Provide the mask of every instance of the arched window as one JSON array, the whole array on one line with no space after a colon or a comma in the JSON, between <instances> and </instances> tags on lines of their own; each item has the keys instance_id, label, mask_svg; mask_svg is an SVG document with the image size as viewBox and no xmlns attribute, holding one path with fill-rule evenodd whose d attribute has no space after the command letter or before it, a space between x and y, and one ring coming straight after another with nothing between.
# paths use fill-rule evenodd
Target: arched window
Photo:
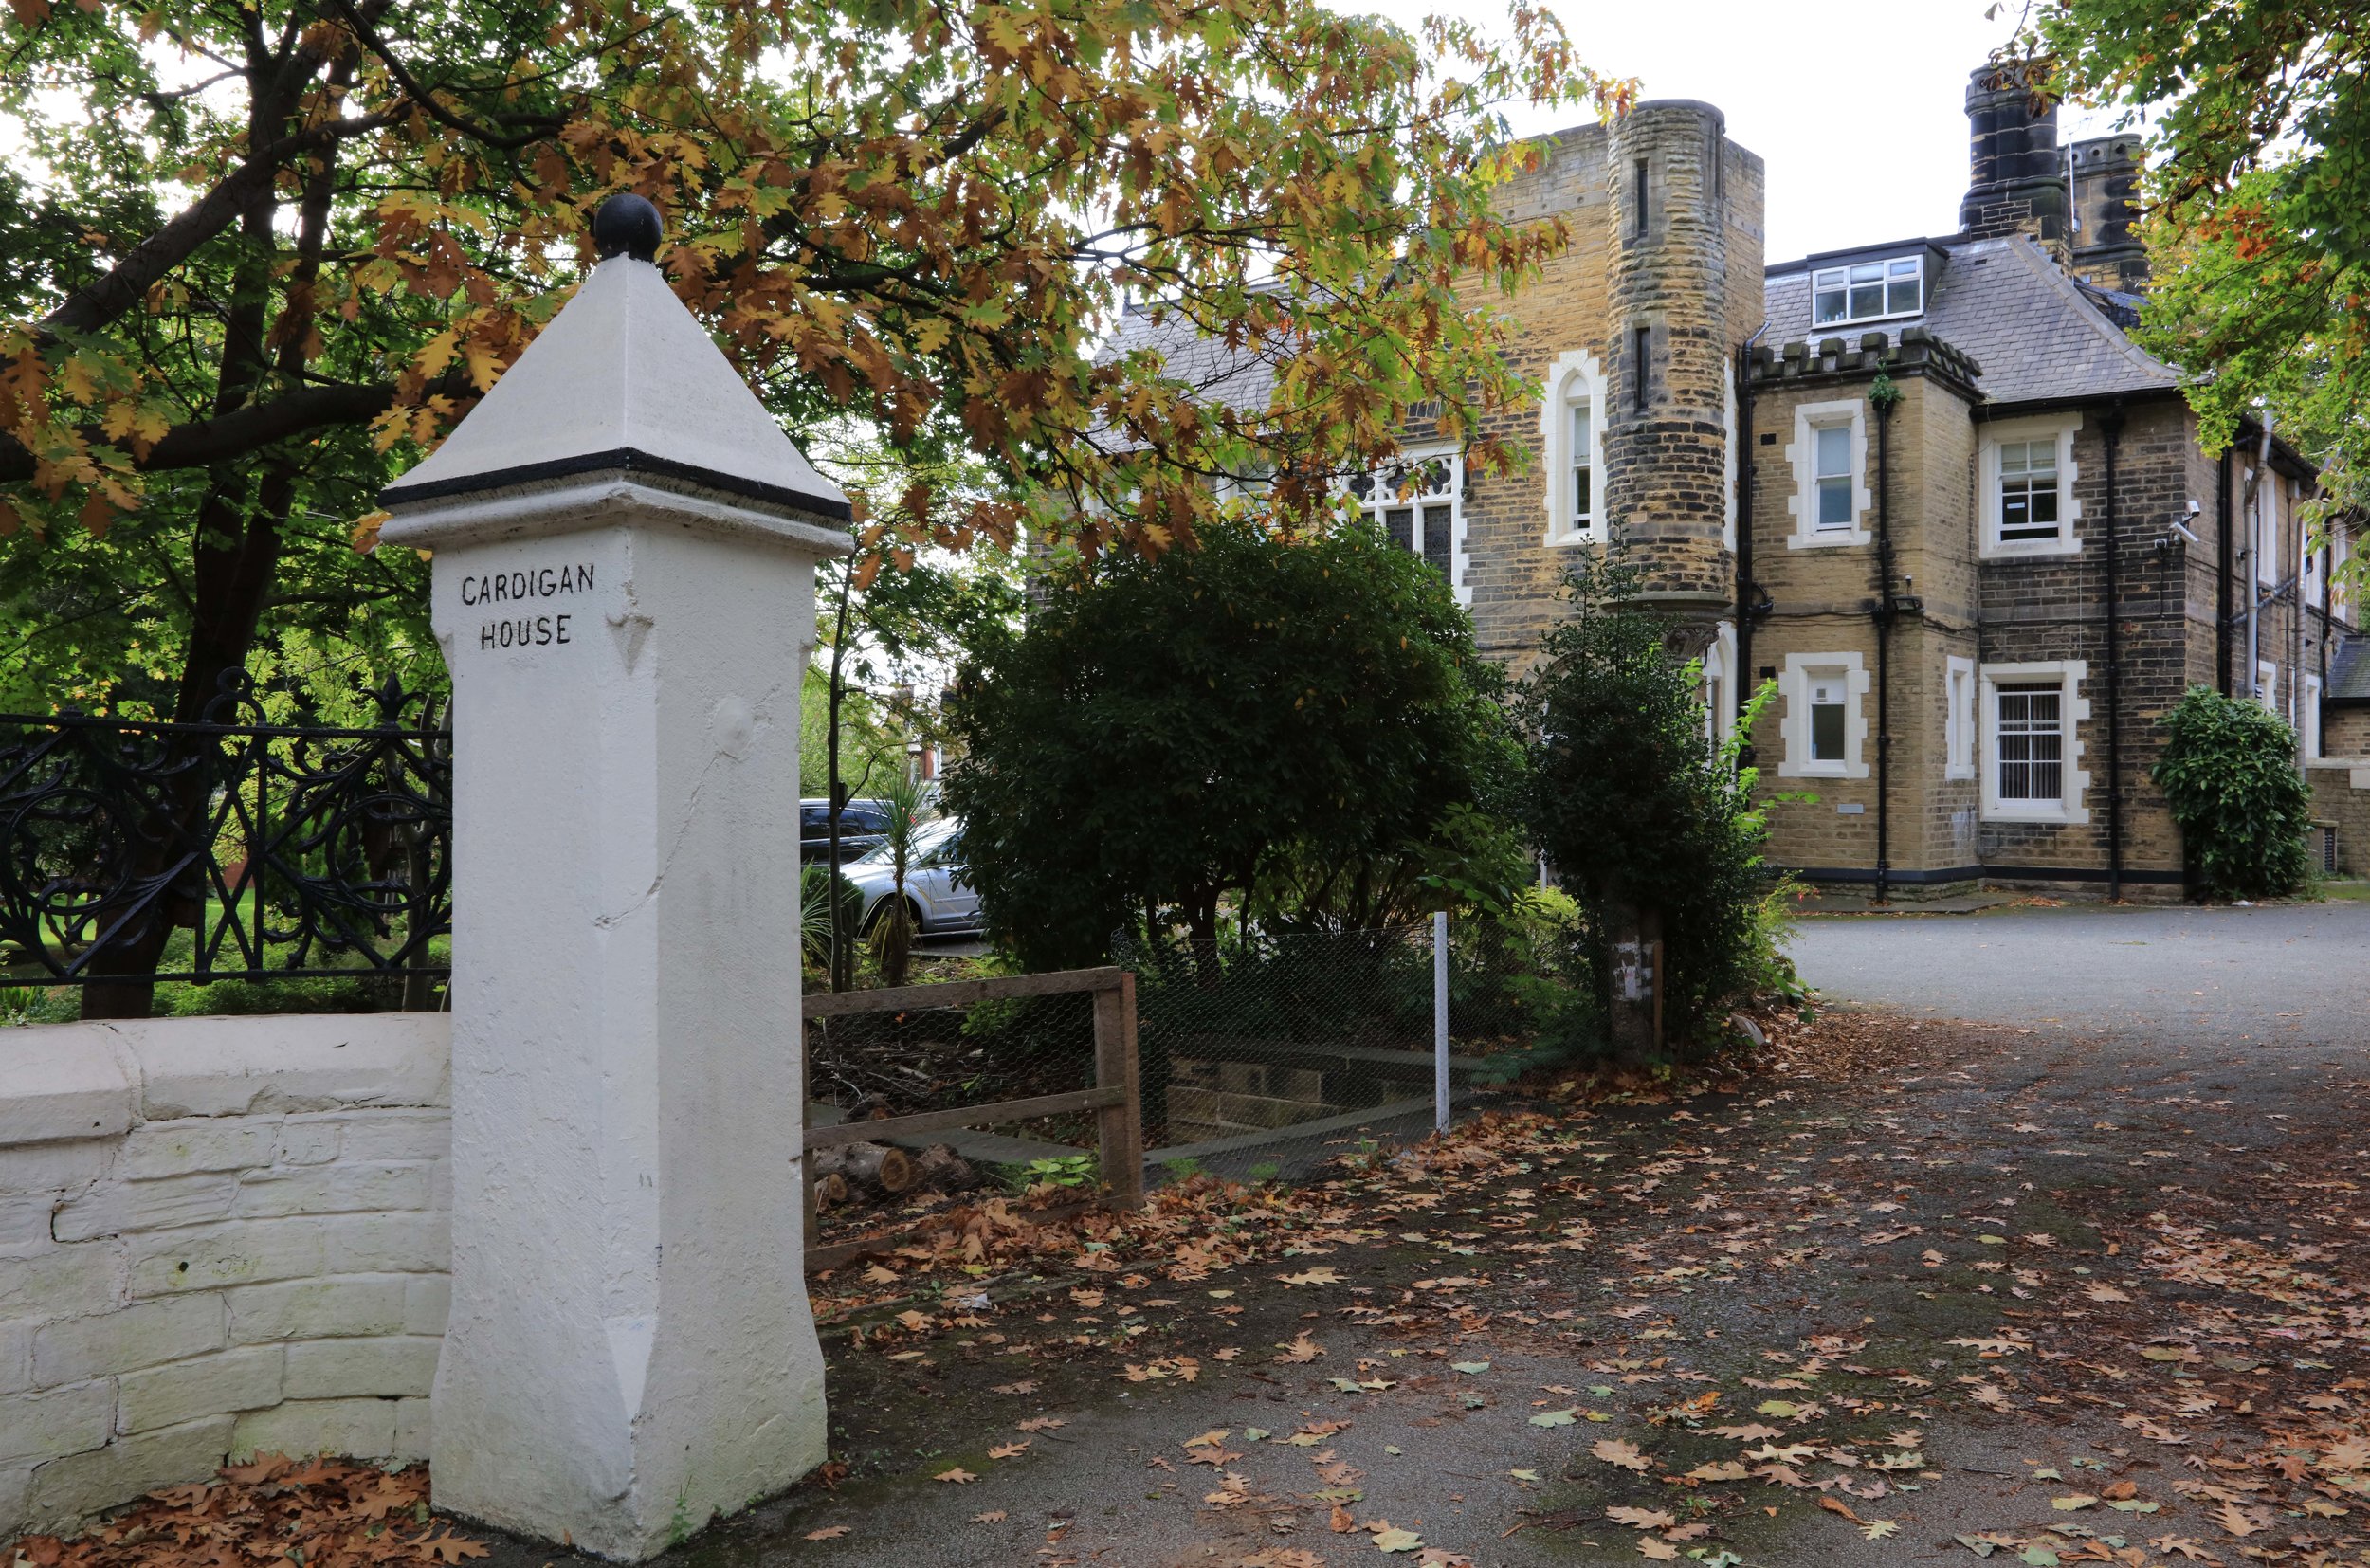
<instances>
[{"instance_id":1,"label":"arched window","mask_svg":"<svg viewBox=\"0 0 2370 1568\"><path fill-rule=\"evenodd\" d=\"M1542 448L1547 461L1547 544L1561 545L1604 540L1607 513L1604 479L1602 374L1595 358L1585 351L1571 351L1559 356L1549 369L1542 407Z\"/></svg>"}]
</instances>

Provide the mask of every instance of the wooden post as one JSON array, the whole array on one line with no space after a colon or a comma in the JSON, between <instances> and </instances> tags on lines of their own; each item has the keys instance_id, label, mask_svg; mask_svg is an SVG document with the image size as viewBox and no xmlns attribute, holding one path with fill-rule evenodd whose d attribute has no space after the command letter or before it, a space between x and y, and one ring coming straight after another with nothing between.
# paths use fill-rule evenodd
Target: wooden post
<instances>
[{"instance_id":1,"label":"wooden post","mask_svg":"<svg viewBox=\"0 0 2370 1568\"><path fill-rule=\"evenodd\" d=\"M1097 1112L1101 1174L1115 1205L1133 1208L1142 1202L1142 1159L1135 975L1123 971L1113 984L1094 992L1094 1030L1097 1088L1120 1087L1124 1091L1120 1103Z\"/></svg>"}]
</instances>

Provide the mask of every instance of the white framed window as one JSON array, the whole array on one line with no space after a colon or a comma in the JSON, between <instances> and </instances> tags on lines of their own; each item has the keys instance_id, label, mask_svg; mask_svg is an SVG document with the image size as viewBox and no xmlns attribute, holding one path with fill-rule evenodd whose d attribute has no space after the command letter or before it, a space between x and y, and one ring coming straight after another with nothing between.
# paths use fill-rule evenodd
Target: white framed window
<instances>
[{"instance_id":1,"label":"white framed window","mask_svg":"<svg viewBox=\"0 0 2370 1568\"><path fill-rule=\"evenodd\" d=\"M1868 778L1866 697L1871 682L1858 652L1788 654L1780 679L1782 756L1779 766L1780 776Z\"/></svg>"},{"instance_id":2,"label":"white framed window","mask_svg":"<svg viewBox=\"0 0 2370 1568\"><path fill-rule=\"evenodd\" d=\"M1559 356L1549 368L1541 411L1541 435L1546 472L1547 543L1553 547L1604 541L1606 514L1603 488L1603 375L1595 356L1583 349Z\"/></svg>"},{"instance_id":3,"label":"white framed window","mask_svg":"<svg viewBox=\"0 0 2370 1568\"><path fill-rule=\"evenodd\" d=\"M2301 736L2303 756L2307 758L2318 758L2324 755L2321 720L2321 708L2324 687L2322 678L2314 673L2303 676L2298 728Z\"/></svg>"},{"instance_id":4,"label":"white framed window","mask_svg":"<svg viewBox=\"0 0 2370 1568\"><path fill-rule=\"evenodd\" d=\"M1977 727L1976 665L1972 658L1953 655L1945 657L1945 762L1944 776L1946 780L1973 780L1976 775Z\"/></svg>"},{"instance_id":5,"label":"white framed window","mask_svg":"<svg viewBox=\"0 0 2370 1568\"><path fill-rule=\"evenodd\" d=\"M2351 621L2352 616L2351 590L2344 570L2350 558L2351 539L2349 528L2343 519L2331 520L2328 547L2329 609L2337 619Z\"/></svg>"},{"instance_id":6,"label":"white framed window","mask_svg":"<svg viewBox=\"0 0 2370 1568\"><path fill-rule=\"evenodd\" d=\"M1460 449L1413 450L1372 472L1351 475L1342 487L1362 512L1392 542L1423 556L1449 579L1460 604L1470 604L1470 590L1466 584L1465 521L1462 511L1463 477Z\"/></svg>"},{"instance_id":7,"label":"white framed window","mask_svg":"<svg viewBox=\"0 0 2370 1568\"><path fill-rule=\"evenodd\" d=\"M2281 513L2281 491L2286 482L2276 474L2269 474L2257 487L2251 547L2255 568L2254 577L2259 587L2274 588L2279 582L2280 556L2279 542Z\"/></svg>"},{"instance_id":8,"label":"white framed window","mask_svg":"<svg viewBox=\"0 0 2370 1568\"><path fill-rule=\"evenodd\" d=\"M1979 453L1982 513L1980 553L1986 559L2077 554L2081 548L2076 525L2082 509L2072 491L2077 470L2073 446L2080 415L2000 422L1985 428Z\"/></svg>"},{"instance_id":9,"label":"white framed window","mask_svg":"<svg viewBox=\"0 0 2370 1568\"><path fill-rule=\"evenodd\" d=\"M1923 306L1923 256L1913 256L1818 269L1813 275L1814 326L1834 326L1921 314Z\"/></svg>"},{"instance_id":10,"label":"white framed window","mask_svg":"<svg viewBox=\"0 0 2370 1568\"><path fill-rule=\"evenodd\" d=\"M2256 699L2267 710L2275 715L2280 715L2278 667L2274 661L2259 661L2256 669Z\"/></svg>"},{"instance_id":11,"label":"white framed window","mask_svg":"<svg viewBox=\"0 0 2370 1568\"><path fill-rule=\"evenodd\" d=\"M2085 801L2089 775L2080 764L2085 749L2078 726L2089 717L2089 702L2080 692L2087 669L2085 660L1984 665L1979 669L1983 716L1982 810L1986 821L2080 824L2090 820Z\"/></svg>"},{"instance_id":12,"label":"white framed window","mask_svg":"<svg viewBox=\"0 0 2370 1568\"><path fill-rule=\"evenodd\" d=\"M1788 503L1796 523L1787 540L1789 548L1866 544L1870 538L1866 524L1873 496L1868 485L1866 403L1860 398L1801 404L1795 410L1795 439L1786 451L1796 483Z\"/></svg>"}]
</instances>

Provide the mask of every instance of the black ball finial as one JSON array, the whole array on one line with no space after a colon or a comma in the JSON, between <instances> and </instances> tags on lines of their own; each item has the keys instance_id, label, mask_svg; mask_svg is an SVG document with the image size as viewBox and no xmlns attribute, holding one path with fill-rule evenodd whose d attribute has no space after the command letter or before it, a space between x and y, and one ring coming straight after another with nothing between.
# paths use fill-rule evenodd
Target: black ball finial
<instances>
[{"instance_id":1,"label":"black ball finial","mask_svg":"<svg viewBox=\"0 0 2370 1568\"><path fill-rule=\"evenodd\" d=\"M663 223L657 208L646 198L633 193L620 193L608 197L596 211L592 224L592 238L597 256L604 260L622 254L646 262L653 262L663 238Z\"/></svg>"}]
</instances>

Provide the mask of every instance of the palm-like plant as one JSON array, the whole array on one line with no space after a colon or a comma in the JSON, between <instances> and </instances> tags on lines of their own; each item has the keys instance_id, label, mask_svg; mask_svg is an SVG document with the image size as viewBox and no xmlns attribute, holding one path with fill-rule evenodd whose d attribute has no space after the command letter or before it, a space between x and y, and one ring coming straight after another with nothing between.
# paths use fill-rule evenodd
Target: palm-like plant
<instances>
[{"instance_id":1,"label":"palm-like plant","mask_svg":"<svg viewBox=\"0 0 2370 1568\"><path fill-rule=\"evenodd\" d=\"M886 987L905 984L916 932L906 887L926 787L910 768L875 793L874 797L886 811L883 836L892 869L892 894L873 922L869 934L876 964Z\"/></svg>"}]
</instances>

